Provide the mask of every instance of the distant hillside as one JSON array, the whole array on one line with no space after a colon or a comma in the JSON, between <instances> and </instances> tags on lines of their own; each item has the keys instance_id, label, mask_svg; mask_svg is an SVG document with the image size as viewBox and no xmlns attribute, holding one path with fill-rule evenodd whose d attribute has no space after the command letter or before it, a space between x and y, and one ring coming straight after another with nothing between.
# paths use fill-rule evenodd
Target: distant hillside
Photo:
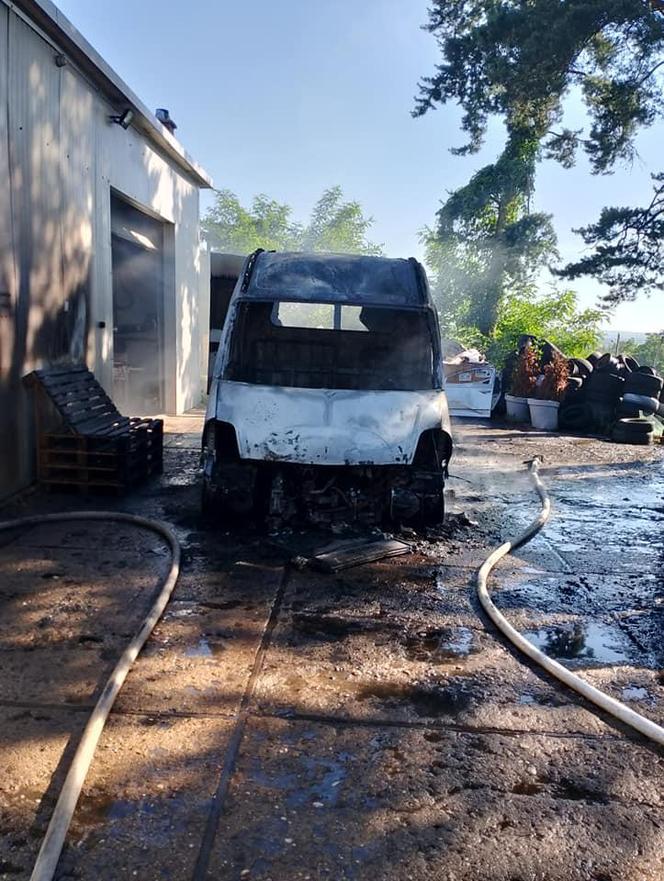
<instances>
[{"instance_id":1,"label":"distant hillside","mask_svg":"<svg viewBox=\"0 0 664 881\"><path fill-rule=\"evenodd\" d=\"M602 345L603 350L608 351L613 351L619 338L622 345L627 340L632 340L638 344L644 343L647 338L647 334L641 332L629 331L606 331L603 336Z\"/></svg>"}]
</instances>

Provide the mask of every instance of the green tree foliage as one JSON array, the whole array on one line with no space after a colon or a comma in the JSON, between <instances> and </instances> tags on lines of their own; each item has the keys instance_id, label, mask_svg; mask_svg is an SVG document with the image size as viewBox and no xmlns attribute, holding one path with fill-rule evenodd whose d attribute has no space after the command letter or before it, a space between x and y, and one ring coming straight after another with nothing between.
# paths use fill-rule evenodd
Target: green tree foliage
<instances>
[{"instance_id":1,"label":"green tree foliage","mask_svg":"<svg viewBox=\"0 0 664 881\"><path fill-rule=\"evenodd\" d=\"M224 189L216 192L214 205L208 211L203 221L203 229L213 249L238 254L248 254L260 247L269 250L290 250L300 238L301 228L291 220L291 209L288 205L279 203L261 194L254 198L250 208L245 208L231 191Z\"/></svg>"},{"instance_id":2,"label":"green tree foliage","mask_svg":"<svg viewBox=\"0 0 664 881\"><path fill-rule=\"evenodd\" d=\"M608 286L609 292L604 299L611 303L633 300L637 294L664 290L664 172L653 176L655 185L653 198L648 206L641 208L604 208L597 223L575 231L580 234L587 245L593 246L593 250L578 261L568 264L559 274L566 278L573 279L583 276L593 276Z\"/></svg>"},{"instance_id":3,"label":"green tree foliage","mask_svg":"<svg viewBox=\"0 0 664 881\"><path fill-rule=\"evenodd\" d=\"M627 338L619 347L621 353L631 355L642 365L646 365L651 366L661 373L664 372L664 330L660 331L661 332L648 334L645 342L639 343Z\"/></svg>"},{"instance_id":4,"label":"green tree foliage","mask_svg":"<svg viewBox=\"0 0 664 881\"><path fill-rule=\"evenodd\" d=\"M569 357L585 357L597 347L601 338L600 326L605 314L601 309L579 309L576 291L553 289L539 296L534 289L519 294L512 294L507 297L501 311L494 339L487 348L487 356L496 363L502 364L507 354L515 350L520 334L529 334L546 339L556 345Z\"/></svg>"},{"instance_id":5,"label":"green tree foliage","mask_svg":"<svg viewBox=\"0 0 664 881\"><path fill-rule=\"evenodd\" d=\"M474 265L464 252L462 259L438 242L436 238L429 237L426 242L427 261L432 275L432 294L439 312L442 333L444 337L457 340L467 347L476 347L486 353L488 359L501 368L508 354L516 349L519 337L523 334L529 334L549 340L570 357L584 357L598 346L602 336L600 327L605 317L603 309L580 309L576 293L571 290L561 290L554 288L539 294L534 283L521 280L506 291L500 304L495 327L491 335L482 334L475 319L475 292L469 288L469 280L473 278Z\"/></svg>"},{"instance_id":6,"label":"green tree foliage","mask_svg":"<svg viewBox=\"0 0 664 881\"><path fill-rule=\"evenodd\" d=\"M510 144L496 162L483 168L472 177L468 184L452 193L438 213L438 224L434 233L430 232L427 247L429 265L434 264L439 278L450 277L450 294L452 302L464 301L467 322L476 326L483 335L490 337L495 331L503 301L508 290L528 283L539 268L555 255L556 238L549 215L529 212L528 202L532 191L536 146L523 143Z\"/></svg>"},{"instance_id":7,"label":"green tree foliage","mask_svg":"<svg viewBox=\"0 0 664 881\"><path fill-rule=\"evenodd\" d=\"M382 246L370 242L366 237L374 219L365 217L359 201L345 201L341 188L337 186L326 190L316 204L306 225L293 221L291 206L270 199L264 195L255 196L249 208L245 208L230 190L217 191L214 205L207 213L203 221L203 227L213 249L238 254L247 254L260 247L269 250L295 250L369 254L378 255L382 253Z\"/></svg>"},{"instance_id":8,"label":"green tree foliage","mask_svg":"<svg viewBox=\"0 0 664 881\"><path fill-rule=\"evenodd\" d=\"M555 158L567 167L573 165L578 150L583 148L595 173L609 173L617 160L630 160L634 155L634 137L640 128L651 125L664 109L664 1L654 0L432 0L427 28L439 42L442 58L433 75L421 81L414 114L419 115L450 101L461 106L463 113L462 127L468 138L454 153L476 152L483 143L489 118L498 114L505 122L508 143L502 159L527 158L530 167L521 194L527 205L521 209L525 218L535 162L544 156ZM615 245L610 236L626 218L609 213L601 218L596 229L588 228L589 242L597 245L598 260L575 267L578 275L597 271L600 278L611 286L610 301L615 302L632 298L638 287L639 274L653 265L645 259L648 239L635 237L628 252L599 252L603 244ZM572 89L582 97L590 119L589 131L573 130L564 125L564 101ZM613 257L622 272L607 272L605 258ZM626 279L632 271L636 280L630 286ZM483 170L491 175L494 165Z\"/></svg>"},{"instance_id":9,"label":"green tree foliage","mask_svg":"<svg viewBox=\"0 0 664 881\"><path fill-rule=\"evenodd\" d=\"M301 248L306 251L352 253L357 253L369 255L380 255L384 252L382 246L371 242L367 238L368 232L373 223L373 218L366 218L358 201L344 201L342 187L336 186L325 191L315 205L309 222L304 229L301 239Z\"/></svg>"},{"instance_id":10,"label":"green tree foliage","mask_svg":"<svg viewBox=\"0 0 664 881\"><path fill-rule=\"evenodd\" d=\"M443 60L432 76L422 80L415 111L419 116L440 103L457 102L464 110L463 127L469 139L457 152L474 152L481 146L491 114L504 118L510 138L545 141L551 154L565 163L573 161L575 148L583 146L596 172L607 172L617 159L632 158L634 135L640 127L651 124L662 110L661 72L664 65L664 3L656 0L459 0L433 0L427 27L440 44ZM551 128L564 120L564 98L573 87L580 91L592 122L587 134L564 128Z\"/></svg>"}]
</instances>

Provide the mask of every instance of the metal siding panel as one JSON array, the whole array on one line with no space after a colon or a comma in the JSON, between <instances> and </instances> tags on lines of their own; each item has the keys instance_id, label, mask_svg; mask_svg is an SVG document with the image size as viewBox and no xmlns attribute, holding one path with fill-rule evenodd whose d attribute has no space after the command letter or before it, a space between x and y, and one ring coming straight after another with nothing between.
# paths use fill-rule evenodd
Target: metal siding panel
<instances>
[{"instance_id":1,"label":"metal siding panel","mask_svg":"<svg viewBox=\"0 0 664 881\"><path fill-rule=\"evenodd\" d=\"M0 415L0 496L15 489L17 485L17 475L21 467L20 454L17 444L15 420L9 415L16 413L18 404L16 391L17 371L14 362L14 341L16 294L16 279L12 221L8 127L8 40L9 12L6 6L0 4Z\"/></svg>"},{"instance_id":2,"label":"metal siding panel","mask_svg":"<svg viewBox=\"0 0 664 881\"><path fill-rule=\"evenodd\" d=\"M6 463L0 476L0 496L26 486L34 476L35 454L34 423L30 399L21 381L23 375L41 362L51 360L61 354L63 337L61 228L62 198L59 150L59 110L60 70L54 65L54 51L10 10L7 31L7 116L11 219L16 271L15 283L13 345L9 378L6 390L6 403L12 415L12 438L8 446Z\"/></svg>"},{"instance_id":3,"label":"metal siding panel","mask_svg":"<svg viewBox=\"0 0 664 881\"><path fill-rule=\"evenodd\" d=\"M9 49L9 119L14 221L18 259L17 349L26 370L62 355L62 256L60 219L63 210L59 152L59 121L60 69L55 66L53 50L16 16L10 15Z\"/></svg>"},{"instance_id":4,"label":"metal siding panel","mask_svg":"<svg viewBox=\"0 0 664 881\"><path fill-rule=\"evenodd\" d=\"M65 67L61 72L60 119L60 161L64 210L61 219L63 271L63 289L68 307L65 344L70 357L77 361L84 360L86 356L89 318L93 241L95 169L95 139L94 96L79 76Z\"/></svg>"},{"instance_id":5,"label":"metal siding panel","mask_svg":"<svg viewBox=\"0 0 664 881\"><path fill-rule=\"evenodd\" d=\"M93 198L93 229L94 251L92 265L90 316L90 332L88 342L88 362L108 394L112 394L112 347L113 323L111 237L111 192L109 172L110 161L104 135L108 127L108 107L98 95L93 111L95 167Z\"/></svg>"},{"instance_id":6,"label":"metal siding panel","mask_svg":"<svg viewBox=\"0 0 664 881\"><path fill-rule=\"evenodd\" d=\"M8 73L7 44L8 38L8 8L0 4L0 389L6 384L11 367L13 340L13 318L15 291L15 275L11 209L11 199L7 115L8 91Z\"/></svg>"}]
</instances>

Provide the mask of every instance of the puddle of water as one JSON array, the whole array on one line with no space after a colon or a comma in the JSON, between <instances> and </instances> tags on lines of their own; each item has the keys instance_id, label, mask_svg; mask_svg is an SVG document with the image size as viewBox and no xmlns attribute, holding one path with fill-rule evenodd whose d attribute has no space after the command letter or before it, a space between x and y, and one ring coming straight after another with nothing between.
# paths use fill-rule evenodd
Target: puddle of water
<instances>
[{"instance_id":1,"label":"puddle of water","mask_svg":"<svg viewBox=\"0 0 664 881\"><path fill-rule=\"evenodd\" d=\"M349 754L341 752L335 756L324 759L302 753L298 757L298 767L294 770L284 770L272 764L265 766L259 758L254 758L249 774L252 783L257 786L283 792L285 806L290 809L306 807L316 810L333 807L337 804L347 774L346 765L350 758Z\"/></svg>"},{"instance_id":2,"label":"puddle of water","mask_svg":"<svg viewBox=\"0 0 664 881\"><path fill-rule=\"evenodd\" d=\"M184 654L188 657L211 657L221 655L225 650L223 645L219 642L210 641L207 637L202 636L195 645L187 648Z\"/></svg>"},{"instance_id":3,"label":"puddle of water","mask_svg":"<svg viewBox=\"0 0 664 881\"><path fill-rule=\"evenodd\" d=\"M632 701L651 700L652 698L648 690L642 687L634 686L627 686L622 689L622 699L625 701Z\"/></svg>"},{"instance_id":4,"label":"puddle of water","mask_svg":"<svg viewBox=\"0 0 664 881\"><path fill-rule=\"evenodd\" d=\"M25 786L18 788L12 792L8 793L9 798L18 802L31 803L36 805L41 803L44 796L43 790L35 787Z\"/></svg>"},{"instance_id":5,"label":"puddle of water","mask_svg":"<svg viewBox=\"0 0 664 881\"><path fill-rule=\"evenodd\" d=\"M525 632L524 636L550 657L571 660L589 660L609 664L626 663L629 659L629 645L621 633L611 626L595 622L563 624Z\"/></svg>"},{"instance_id":6,"label":"puddle of water","mask_svg":"<svg viewBox=\"0 0 664 881\"><path fill-rule=\"evenodd\" d=\"M455 629L455 634L444 647L444 650L451 653L455 656L464 656L470 654L474 648L473 632L468 628L460 627Z\"/></svg>"},{"instance_id":7,"label":"puddle of water","mask_svg":"<svg viewBox=\"0 0 664 881\"><path fill-rule=\"evenodd\" d=\"M318 757L304 756L302 758L310 782L308 786L291 795L287 800L288 806L293 807L309 804L316 809L335 807L339 798L347 773L346 766L351 756L347 753L341 752L334 758L322 760Z\"/></svg>"},{"instance_id":8,"label":"puddle of water","mask_svg":"<svg viewBox=\"0 0 664 881\"><path fill-rule=\"evenodd\" d=\"M410 660L432 663L442 663L449 660L467 657L472 652L478 650L475 644L473 632L469 628L463 627L457 627L418 632L406 638L406 654Z\"/></svg>"},{"instance_id":9,"label":"puddle of water","mask_svg":"<svg viewBox=\"0 0 664 881\"><path fill-rule=\"evenodd\" d=\"M76 824L83 826L94 826L101 825L109 821L120 820L127 818L138 812L150 814L156 812L156 805L143 800L135 801L124 799L116 799L109 795L88 796L81 800L76 812Z\"/></svg>"},{"instance_id":10,"label":"puddle of water","mask_svg":"<svg viewBox=\"0 0 664 881\"><path fill-rule=\"evenodd\" d=\"M124 798L114 798L106 793L84 797L77 808L74 820L74 827L79 830L94 828L103 828L104 837L122 843L126 836L126 823L141 825L141 839L155 852L166 849L172 845L174 831L181 832L185 828L187 821L186 801L183 797L173 794L164 799L163 792L152 799L146 796L135 800ZM206 815L211 801L205 800L200 803L201 815Z\"/></svg>"},{"instance_id":11,"label":"puddle of water","mask_svg":"<svg viewBox=\"0 0 664 881\"><path fill-rule=\"evenodd\" d=\"M198 604L193 604L189 605L177 607L174 605L166 611L164 618L183 618L192 616L199 612Z\"/></svg>"},{"instance_id":12,"label":"puddle of water","mask_svg":"<svg viewBox=\"0 0 664 881\"><path fill-rule=\"evenodd\" d=\"M470 703L470 695L462 688L457 685L451 685L445 688L440 688L430 685L413 685L384 682L374 682L365 684L359 688L357 694L358 700L376 699L385 703L404 702L411 704L414 711L418 716L425 716L454 715L467 707Z\"/></svg>"}]
</instances>

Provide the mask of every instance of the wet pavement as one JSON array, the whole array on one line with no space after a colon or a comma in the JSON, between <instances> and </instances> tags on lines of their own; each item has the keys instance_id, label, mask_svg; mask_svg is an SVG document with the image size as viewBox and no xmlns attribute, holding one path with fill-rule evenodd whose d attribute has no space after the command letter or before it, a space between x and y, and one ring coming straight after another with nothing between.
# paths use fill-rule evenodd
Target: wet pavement
<instances>
[{"instance_id":1,"label":"wet pavement","mask_svg":"<svg viewBox=\"0 0 664 881\"><path fill-rule=\"evenodd\" d=\"M174 527L183 545L183 569L172 601L125 684L104 734L75 816L58 872L58 879L165 879L171 881L398 879L653 881L664 876L664 755L525 663L483 617L474 594L474 572L489 547L520 530L539 510L523 463L538 454L554 502L554 516L542 535L502 563L490 582L496 605L538 646L633 708L664 724L664 451L480 425L457 425L457 453L451 471L449 508L466 514L444 535L418 539L412 554L329 575L289 568L283 549L294 537L207 530L198 518L200 417L168 419L164 477L125 499L31 495L2 513L7 516L90 507L126 510L165 520ZM130 527L92 523L42 527L0 536L0 879L28 878L66 769L91 707L121 651L141 621L170 562L160 539Z\"/></svg>"}]
</instances>

